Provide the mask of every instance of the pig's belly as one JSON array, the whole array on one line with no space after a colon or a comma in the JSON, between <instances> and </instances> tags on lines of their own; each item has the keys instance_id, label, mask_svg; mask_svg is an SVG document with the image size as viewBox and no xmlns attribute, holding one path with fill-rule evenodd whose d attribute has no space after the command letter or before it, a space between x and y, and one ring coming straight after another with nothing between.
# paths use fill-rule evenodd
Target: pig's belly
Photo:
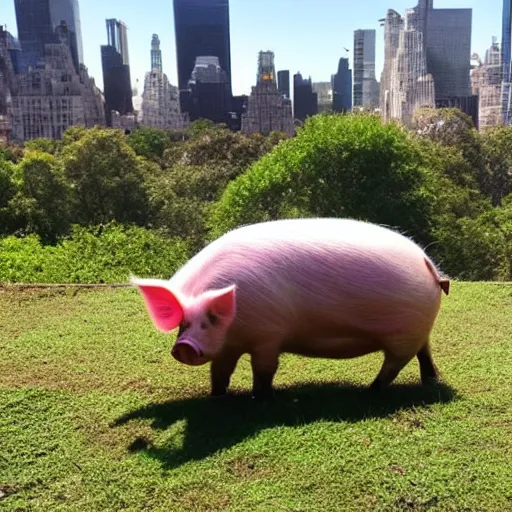
<instances>
[{"instance_id":1,"label":"pig's belly","mask_svg":"<svg viewBox=\"0 0 512 512\"><path fill-rule=\"evenodd\" d=\"M325 336L312 337L308 339L298 339L288 340L283 343L281 349L282 352L295 354L310 357L341 359L345 359L354 358L382 350L384 345L376 339L363 333L351 333L346 335L325 337Z\"/></svg>"}]
</instances>

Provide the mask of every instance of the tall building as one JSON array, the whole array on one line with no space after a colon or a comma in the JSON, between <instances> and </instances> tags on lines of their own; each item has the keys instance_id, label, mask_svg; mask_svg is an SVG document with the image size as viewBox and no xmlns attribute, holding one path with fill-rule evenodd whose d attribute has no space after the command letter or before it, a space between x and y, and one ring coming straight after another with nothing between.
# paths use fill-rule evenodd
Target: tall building
<instances>
[{"instance_id":1,"label":"tall building","mask_svg":"<svg viewBox=\"0 0 512 512\"><path fill-rule=\"evenodd\" d=\"M416 108L432 104L432 94L434 94L434 106L459 105L471 115L474 109L474 100L470 99L470 50L472 13L472 9L434 9L432 0L419 0L417 7L407 10L404 18L394 11L389 10L384 21L385 54L381 85L380 104L382 116L386 119L395 118L407 123L411 118Z\"/></svg>"},{"instance_id":2,"label":"tall building","mask_svg":"<svg viewBox=\"0 0 512 512\"><path fill-rule=\"evenodd\" d=\"M333 112L333 86L332 81L328 82L314 82L312 85L312 89L317 97L318 113L329 112Z\"/></svg>"},{"instance_id":3,"label":"tall building","mask_svg":"<svg viewBox=\"0 0 512 512\"><path fill-rule=\"evenodd\" d=\"M108 44L101 46L101 52L107 123L111 127L112 111L116 111L122 116L133 112L132 93L127 37L127 27L123 22L115 19L106 20Z\"/></svg>"},{"instance_id":4,"label":"tall building","mask_svg":"<svg viewBox=\"0 0 512 512\"><path fill-rule=\"evenodd\" d=\"M178 76L178 86L180 90L186 90L198 57L211 56L218 58L220 68L226 73L229 95L232 95L231 81L230 35L229 14L229 0L173 0L174 6L174 15Z\"/></svg>"},{"instance_id":5,"label":"tall building","mask_svg":"<svg viewBox=\"0 0 512 512\"><path fill-rule=\"evenodd\" d=\"M432 74L435 85L436 100L446 100L453 97L466 97L470 95L470 71L471 49L472 9L433 9L432 0L419 0L416 12L426 11L426 36L423 41L426 43L427 71Z\"/></svg>"},{"instance_id":6,"label":"tall building","mask_svg":"<svg viewBox=\"0 0 512 512\"><path fill-rule=\"evenodd\" d=\"M482 62L478 55L474 56L479 64L471 71L471 79L472 95L478 97L478 129L500 124L503 118L502 113L501 95L502 79L501 52L500 48L494 37L491 46L486 52L484 61Z\"/></svg>"},{"instance_id":7,"label":"tall building","mask_svg":"<svg viewBox=\"0 0 512 512\"><path fill-rule=\"evenodd\" d=\"M427 61L424 42L423 33L415 27L415 11L411 9L406 12L405 18L400 25L400 29L397 48L393 50L394 57L390 62L385 60L385 68L384 73L387 77L386 83L380 84L386 86L384 93L384 101L381 107L381 114L385 120L397 119L407 126L412 124L415 111L422 107L435 107L435 85L432 75L427 72ZM395 25L394 12L387 11L391 23L387 24L386 28L394 29Z\"/></svg>"},{"instance_id":8,"label":"tall building","mask_svg":"<svg viewBox=\"0 0 512 512\"><path fill-rule=\"evenodd\" d=\"M349 58L340 58L338 66L338 70L336 74L332 76L333 98L333 110L336 112L349 112L352 108L352 71L349 67Z\"/></svg>"},{"instance_id":9,"label":"tall building","mask_svg":"<svg viewBox=\"0 0 512 512\"><path fill-rule=\"evenodd\" d=\"M393 92L391 86L391 75L399 47L400 39L400 35L403 30L404 20L398 12L392 9L388 9L387 13L385 18L380 20L382 26L384 26L384 66L381 74L380 87L380 108L382 117L385 119L390 119L390 96Z\"/></svg>"},{"instance_id":10,"label":"tall building","mask_svg":"<svg viewBox=\"0 0 512 512\"><path fill-rule=\"evenodd\" d=\"M153 34L151 44L151 71L163 71L162 58L162 52L160 48L160 40L157 34Z\"/></svg>"},{"instance_id":11,"label":"tall building","mask_svg":"<svg viewBox=\"0 0 512 512\"><path fill-rule=\"evenodd\" d=\"M75 69L79 73L80 66L83 62L83 48L78 0L15 0L15 7L19 38L23 52L22 66L23 70L41 65L45 52L45 44L59 43L59 38L56 34L56 30L64 20L68 29L68 41Z\"/></svg>"},{"instance_id":12,"label":"tall building","mask_svg":"<svg viewBox=\"0 0 512 512\"><path fill-rule=\"evenodd\" d=\"M294 75L294 119L304 122L306 118L318 114L318 99L317 94L313 91L311 78L305 79L301 76L300 72Z\"/></svg>"},{"instance_id":13,"label":"tall building","mask_svg":"<svg viewBox=\"0 0 512 512\"><path fill-rule=\"evenodd\" d=\"M353 61L354 65L353 84L353 105L368 108L375 108L378 104L378 84L375 74L376 30L358 30L354 31L354 52Z\"/></svg>"},{"instance_id":14,"label":"tall building","mask_svg":"<svg viewBox=\"0 0 512 512\"><path fill-rule=\"evenodd\" d=\"M512 124L512 41L512 0L503 0L502 23L501 61L502 71L502 89L501 94L502 112L503 124L508 125Z\"/></svg>"},{"instance_id":15,"label":"tall building","mask_svg":"<svg viewBox=\"0 0 512 512\"><path fill-rule=\"evenodd\" d=\"M188 89L184 91L180 91L181 107L183 111L187 112L191 122L201 118L208 119L216 123L228 123L229 113L231 109L231 97L229 91L229 85L226 73L221 67L218 57L212 56L198 56L188 82Z\"/></svg>"},{"instance_id":16,"label":"tall building","mask_svg":"<svg viewBox=\"0 0 512 512\"><path fill-rule=\"evenodd\" d=\"M289 99L291 99L290 92L290 74L289 70L281 70L277 72L278 88L279 92L284 96Z\"/></svg>"},{"instance_id":17,"label":"tall building","mask_svg":"<svg viewBox=\"0 0 512 512\"><path fill-rule=\"evenodd\" d=\"M162 64L162 53L160 47L160 41L157 34L153 34L151 44L151 72L146 73L142 98L140 122L143 125L164 129L179 129L183 128L183 119L180 108L178 88L171 85L166 74L163 73Z\"/></svg>"},{"instance_id":18,"label":"tall building","mask_svg":"<svg viewBox=\"0 0 512 512\"><path fill-rule=\"evenodd\" d=\"M85 67L81 65L80 74L76 71L68 41L67 26L64 21L57 31L61 38L59 43L46 44L43 57L46 66L31 69L17 76L15 87L11 90L12 102L12 138L18 142L43 137L58 140L69 126L80 126L89 127L106 124L102 95L89 76Z\"/></svg>"},{"instance_id":19,"label":"tall building","mask_svg":"<svg viewBox=\"0 0 512 512\"><path fill-rule=\"evenodd\" d=\"M16 83L14 66L13 66L10 52L13 38L11 34L5 30L0 25L0 142L4 142L9 141L12 127L11 121L12 115L12 95L15 91Z\"/></svg>"},{"instance_id":20,"label":"tall building","mask_svg":"<svg viewBox=\"0 0 512 512\"><path fill-rule=\"evenodd\" d=\"M252 87L251 94L248 101L247 110L242 116L242 133L246 134L259 133L267 135L273 131L283 132L291 136L294 134L294 126L291 103L289 99L285 98L278 89L275 74L274 53L269 51L265 52L259 52L258 63L258 69L256 86Z\"/></svg>"}]
</instances>

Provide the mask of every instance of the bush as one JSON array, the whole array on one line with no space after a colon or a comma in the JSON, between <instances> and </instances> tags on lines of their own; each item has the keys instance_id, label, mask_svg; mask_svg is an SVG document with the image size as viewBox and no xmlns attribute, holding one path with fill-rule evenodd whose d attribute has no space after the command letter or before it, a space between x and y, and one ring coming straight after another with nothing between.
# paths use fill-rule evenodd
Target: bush
<instances>
[{"instance_id":1,"label":"bush","mask_svg":"<svg viewBox=\"0 0 512 512\"><path fill-rule=\"evenodd\" d=\"M74 226L72 235L64 240L55 247L41 245L39 238L35 234L22 239L10 236L0 240L0 281L8 282L81 283L105 283L126 282L131 272L135 275L168 278L187 260L188 254L187 247L185 243L139 227L126 227L115 224L90 228Z\"/></svg>"},{"instance_id":2,"label":"bush","mask_svg":"<svg viewBox=\"0 0 512 512\"><path fill-rule=\"evenodd\" d=\"M439 262L447 273L462 280L477 281L512 281L512 194L504 200L502 207L490 208L474 218L468 217L463 217L446 222L436 231L438 251L441 256Z\"/></svg>"},{"instance_id":3,"label":"bush","mask_svg":"<svg viewBox=\"0 0 512 512\"><path fill-rule=\"evenodd\" d=\"M425 157L419 142L396 124L383 124L377 116L365 114L325 115L309 118L296 137L281 143L257 162L244 174L229 184L219 202L214 206L210 222L213 238L242 224L288 217L307 216L332 217L351 217L393 226L421 241L429 241L435 196Z\"/></svg>"},{"instance_id":4,"label":"bush","mask_svg":"<svg viewBox=\"0 0 512 512\"><path fill-rule=\"evenodd\" d=\"M74 204L73 222L84 225L93 225L115 221L128 224L144 225L147 221L149 207L146 196L144 171L147 167L144 160L136 155L134 151L127 143L125 136L118 130L94 128L86 131L75 130L66 134L69 139L78 138L73 142L69 142L62 150L61 161L66 177L73 190Z\"/></svg>"},{"instance_id":5,"label":"bush","mask_svg":"<svg viewBox=\"0 0 512 512\"><path fill-rule=\"evenodd\" d=\"M21 238L10 236L0 239L0 282L16 283L18 282L29 283L48 282L47 266L51 261L55 251L54 247L42 245L38 236L34 234Z\"/></svg>"},{"instance_id":6,"label":"bush","mask_svg":"<svg viewBox=\"0 0 512 512\"><path fill-rule=\"evenodd\" d=\"M23 227L20 231L26 234L38 234L44 243L55 243L60 236L68 233L71 220L70 215L72 206L71 201L71 189L55 157L45 152L28 150L22 161L18 164L16 174L18 189L16 195L10 200L10 206L15 217L22 220Z\"/></svg>"}]
</instances>

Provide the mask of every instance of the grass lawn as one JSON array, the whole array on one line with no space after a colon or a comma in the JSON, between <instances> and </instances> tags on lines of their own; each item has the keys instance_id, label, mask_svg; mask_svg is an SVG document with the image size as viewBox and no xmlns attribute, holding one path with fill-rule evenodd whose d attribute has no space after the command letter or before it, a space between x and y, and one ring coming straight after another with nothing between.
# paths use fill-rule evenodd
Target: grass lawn
<instances>
[{"instance_id":1,"label":"grass lawn","mask_svg":"<svg viewBox=\"0 0 512 512\"><path fill-rule=\"evenodd\" d=\"M445 383L429 389L420 387L417 360L410 363L388 391L374 398L365 389L380 369L381 354L348 361L317 360L291 356L282 357L276 380L276 398L271 404L254 403L249 396L251 376L248 358L242 359L232 380L235 396L209 400L209 367L188 368L171 359L169 337L154 331L137 290L0 290L0 510L10 511L210 511L308 511L395 510L512 511L512 285L453 283L450 295L443 298L442 310L433 335L433 353Z\"/></svg>"}]
</instances>

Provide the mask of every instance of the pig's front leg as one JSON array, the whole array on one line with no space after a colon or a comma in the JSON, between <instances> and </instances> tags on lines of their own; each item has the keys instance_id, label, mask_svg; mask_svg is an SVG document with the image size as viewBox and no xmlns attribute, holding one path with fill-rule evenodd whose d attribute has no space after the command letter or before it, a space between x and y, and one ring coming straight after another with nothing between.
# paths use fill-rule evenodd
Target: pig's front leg
<instances>
[{"instance_id":1,"label":"pig's front leg","mask_svg":"<svg viewBox=\"0 0 512 512\"><path fill-rule=\"evenodd\" d=\"M211 396L216 397L225 395L229 386L231 376L235 369L238 361L241 355L240 352L228 347L225 347L216 359L211 364L210 372L211 384Z\"/></svg>"},{"instance_id":2,"label":"pig's front leg","mask_svg":"<svg viewBox=\"0 0 512 512\"><path fill-rule=\"evenodd\" d=\"M272 398L273 394L273 379L278 367L279 361L279 353L274 346L267 346L265 347L260 347L251 353L251 363L253 375L253 397L257 400L266 400Z\"/></svg>"}]
</instances>

